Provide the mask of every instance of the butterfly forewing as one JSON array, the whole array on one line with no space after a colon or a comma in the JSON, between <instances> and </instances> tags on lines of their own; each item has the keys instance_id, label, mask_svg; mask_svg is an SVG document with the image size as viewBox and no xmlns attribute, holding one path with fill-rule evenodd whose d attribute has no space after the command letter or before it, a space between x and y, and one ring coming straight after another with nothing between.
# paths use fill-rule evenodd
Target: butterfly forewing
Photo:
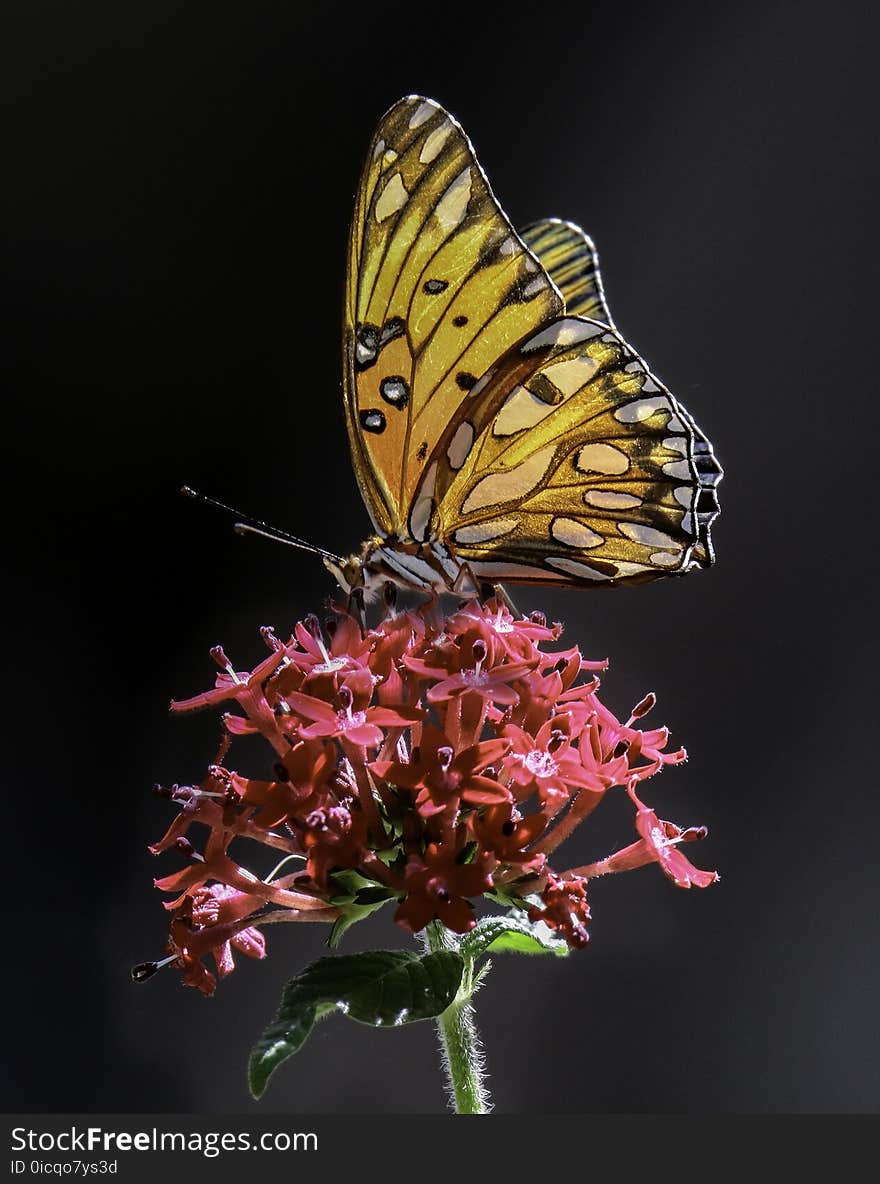
<instances>
[{"instance_id":1,"label":"butterfly forewing","mask_svg":"<svg viewBox=\"0 0 880 1184\"><path fill-rule=\"evenodd\" d=\"M463 404L483 376L513 347L563 310L562 298L541 266L519 238L496 202L463 130L440 106L420 97L400 101L380 122L363 173L351 234L344 348L347 419L357 474L375 525L384 533L426 540L434 499L432 491Z\"/></svg>"}]
</instances>

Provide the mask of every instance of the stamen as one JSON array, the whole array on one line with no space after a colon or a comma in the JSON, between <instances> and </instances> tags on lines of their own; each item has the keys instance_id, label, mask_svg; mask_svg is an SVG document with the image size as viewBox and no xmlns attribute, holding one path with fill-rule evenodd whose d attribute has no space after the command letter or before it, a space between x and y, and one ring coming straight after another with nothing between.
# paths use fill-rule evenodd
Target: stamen
<instances>
[{"instance_id":1,"label":"stamen","mask_svg":"<svg viewBox=\"0 0 880 1184\"><path fill-rule=\"evenodd\" d=\"M646 695L633 709L630 718L630 723L646 715L653 709L656 704L656 697L653 692Z\"/></svg>"},{"instance_id":2,"label":"stamen","mask_svg":"<svg viewBox=\"0 0 880 1184\"><path fill-rule=\"evenodd\" d=\"M216 645L210 649L210 655L217 665L227 673L235 684L241 685L241 681L225 653L222 646Z\"/></svg>"},{"instance_id":3,"label":"stamen","mask_svg":"<svg viewBox=\"0 0 880 1184\"><path fill-rule=\"evenodd\" d=\"M271 883L280 870L291 860L300 860L305 859L305 856L297 853L291 853L282 858L265 878L265 883Z\"/></svg>"},{"instance_id":4,"label":"stamen","mask_svg":"<svg viewBox=\"0 0 880 1184\"><path fill-rule=\"evenodd\" d=\"M145 982L166 965L177 960L179 955L175 953L159 961L143 962L132 967L130 973L132 981L138 983Z\"/></svg>"}]
</instances>

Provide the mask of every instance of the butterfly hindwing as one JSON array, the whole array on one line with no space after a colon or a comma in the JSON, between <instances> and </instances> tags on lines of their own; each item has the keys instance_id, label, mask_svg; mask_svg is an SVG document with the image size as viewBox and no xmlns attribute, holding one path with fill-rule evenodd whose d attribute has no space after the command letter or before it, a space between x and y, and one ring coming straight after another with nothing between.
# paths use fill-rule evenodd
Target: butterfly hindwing
<instances>
[{"instance_id":1,"label":"butterfly hindwing","mask_svg":"<svg viewBox=\"0 0 880 1184\"><path fill-rule=\"evenodd\" d=\"M575 224L557 219L544 219L530 225L520 232L520 236L537 257L562 294L567 314L585 317L613 325L604 292L596 248L591 238Z\"/></svg>"},{"instance_id":2,"label":"butterfly hindwing","mask_svg":"<svg viewBox=\"0 0 880 1184\"><path fill-rule=\"evenodd\" d=\"M362 177L351 233L344 337L347 421L357 475L375 526L384 534L427 540L436 484L463 406L485 373L522 340L562 312L562 297L542 267L519 239L494 198L465 133L446 111L429 100L412 96L393 107L379 124Z\"/></svg>"},{"instance_id":3,"label":"butterfly hindwing","mask_svg":"<svg viewBox=\"0 0 880 1184\"><path fill-rule=\"evenodd\" d=\"M468 419L474 442L460 467L438 491L439 502L436 529L476 575L523 582L636 583L705 565L710 561L709 528L714 517L699 464L721 476L708 444L689 416L612 328L584 318L567 317L552 323L523 344L490 377Z\"/></svg>"}]
</instances>

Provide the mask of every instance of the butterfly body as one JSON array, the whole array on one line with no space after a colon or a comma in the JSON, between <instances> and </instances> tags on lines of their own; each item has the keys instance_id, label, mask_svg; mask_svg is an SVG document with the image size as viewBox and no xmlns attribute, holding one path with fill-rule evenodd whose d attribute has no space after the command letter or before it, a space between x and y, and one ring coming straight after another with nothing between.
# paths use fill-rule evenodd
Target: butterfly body
<instances>
[{"instance_id":1,"label":"butterfly body","mask_svg":"<svg viewBox=\"0 0 880 1184\"><path fill-rule=\"evenodd\" d=\"M343 585L373 591L387 580L421 590L477 596L482 581L587 586L633 584L711 564L710 526L718 511L716 487L723 473L704 434L615 329L606 304L593 243L577 226L551 218L517 233L496 201L463 129L438 104L417 96L396 103L379 124L362 177L351 231L343 341L346 417L355 471L376 532L356 556L330 568Z\"/></svg>"}]
</instances>

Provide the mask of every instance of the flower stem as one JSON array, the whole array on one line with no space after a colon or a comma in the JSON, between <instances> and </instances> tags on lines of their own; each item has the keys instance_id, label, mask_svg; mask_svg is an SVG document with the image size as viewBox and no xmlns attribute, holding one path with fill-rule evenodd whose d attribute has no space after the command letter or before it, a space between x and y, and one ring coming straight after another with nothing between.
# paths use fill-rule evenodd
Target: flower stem
<instances>
[{"instance_id":1,"label":"flower stem","mask_svg":"<svg viewBox=\"0 0 880 1184\"><path fill-rule=\"evenodd\" d=\"M466 968L464 981L456 999L436 1020L441 1049L441 1053L451 1100L457 1114L484 1114L489 1112L491 1105L484 1080L484 1060L475 1021L475 1010L472 1002L473 990L472 972L474 967L469 964ZM456 937L437 920L429 924L426 931L426 944L432 952L458 948Z\"/></svg>"}]
</instances>

